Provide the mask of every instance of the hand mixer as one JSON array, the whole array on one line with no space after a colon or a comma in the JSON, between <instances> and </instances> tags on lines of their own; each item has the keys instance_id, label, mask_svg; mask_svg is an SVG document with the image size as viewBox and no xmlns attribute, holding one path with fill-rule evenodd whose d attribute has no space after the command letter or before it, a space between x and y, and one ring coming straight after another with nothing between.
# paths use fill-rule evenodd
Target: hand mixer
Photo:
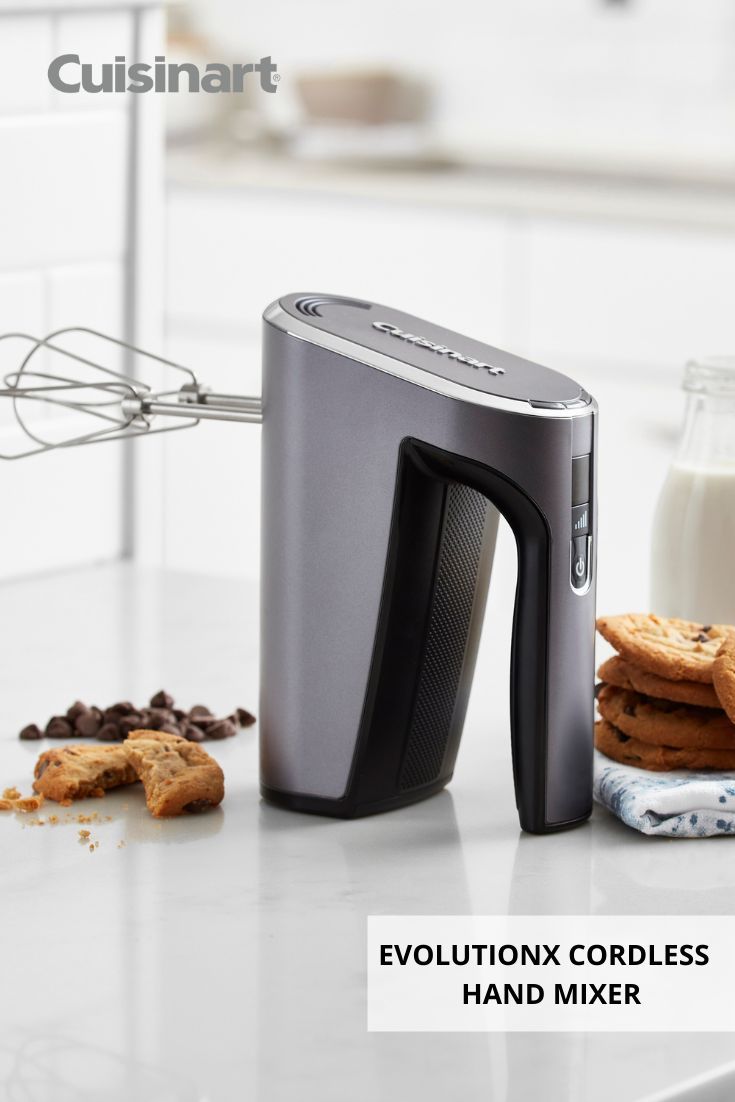
<instances>
[{"instance_id":1,"label":"hand mixer","mask_svg":"<svg viewBox=\"0 0 735 1102\"><path fill-rule=\"evenodd\" d=\"M21 366L6 375L4 391L33 446L3 458L17 458L45 450L170 431L207 419L262 423L261 778L264 798L292 809L348 818L387 810L427 797L444 786L452 777L473 673L500 512L517 539L518 576L511 648L511 735L516 800L523 829L543 833L580 823L591 811L594 651L596 403L579 385L564 375L402 312L365 301L327 295L289 294L264 311L263 398L209 393L188 368L88 329L62 329L42 339L6 334L29 344ZM71 335L80 335L177 373L179 387L159 389L62 346ZM88 420L86 428L66 437L28 422L27 403L49 403ZM64 370L47 371L40 357L63 356Z\"/></svg>"}]
</instances>

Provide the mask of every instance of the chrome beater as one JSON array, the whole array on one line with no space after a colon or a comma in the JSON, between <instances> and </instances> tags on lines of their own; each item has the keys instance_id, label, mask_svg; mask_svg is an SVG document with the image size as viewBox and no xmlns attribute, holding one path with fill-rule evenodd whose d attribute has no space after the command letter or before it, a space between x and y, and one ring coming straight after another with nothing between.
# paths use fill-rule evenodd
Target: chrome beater
<instances>
[{"instance_id":1,"label":"chrome beater","mask_svg":"<svg viewBox=\"0 0 735 1102\"><path fill-rule=\"evenodd\" d=\"M93 329L85 327L67 327L55 331L40 339L24 333L0 334L0 341L20 341L30 345L19 366L4 374L0 397L11 400L16 423L33 444L30 448L9 453L0 450L0 459L17 459L57 449L174 431L194 427L199 421L208 420L259 423L262 419L262 403L260 397L214 393L202 385L190 368ZM179 386L156 389L133 372L117 370L58 343L73 335L106 343L101 346L120 351L125 362L140 357L156 365L156 370L173 372L177 380L185 379ZM84 418L87 422L85 431L75 431L66 435L61 427L58 408L71 414L75 425ZM64 356L64 370L44 370L44 356ZM46 407L54 408L40 423L28 413L48 411ZM168 419L183 420L186 424L169 424Z\"/></svg>"}]
</instances>

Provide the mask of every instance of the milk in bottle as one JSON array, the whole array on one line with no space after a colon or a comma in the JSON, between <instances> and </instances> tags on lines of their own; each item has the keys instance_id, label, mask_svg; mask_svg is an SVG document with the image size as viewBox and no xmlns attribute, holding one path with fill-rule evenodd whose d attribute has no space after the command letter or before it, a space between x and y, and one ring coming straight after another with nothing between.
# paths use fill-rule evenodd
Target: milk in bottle
<instances>
[{"instance_id":1,"label":"milk in bottle","mask_svg":"<svg viewBox=\"0 0 735 1102\"><path fill-rule=\"evenodd\" d=\"M661 494L655 516L651 569L651 609L658 614L709 623L735 623L735 358L712 358L687 365L684 382L687 399L684 423L677 451Z\"/></svg>"}]
</instances>

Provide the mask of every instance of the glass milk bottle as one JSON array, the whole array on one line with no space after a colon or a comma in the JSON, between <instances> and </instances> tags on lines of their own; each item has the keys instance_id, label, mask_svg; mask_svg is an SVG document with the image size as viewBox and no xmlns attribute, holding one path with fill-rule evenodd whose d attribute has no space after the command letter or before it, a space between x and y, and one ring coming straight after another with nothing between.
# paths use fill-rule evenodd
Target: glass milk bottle
<instances>
[{"instance_id":1,"label":"glass milk bottle","mask_svg":"<svg viewBox=\"0 0 735 1102\"><path fill-rule=\"evenodd\" d=\"M687 395L684 422L677 450L660 496L655 516L651 570L651 610L659 615L674 616L705 623L735 623L735 357L715 357L686 365L683 387Z\"/></svg>"}]
</instances>

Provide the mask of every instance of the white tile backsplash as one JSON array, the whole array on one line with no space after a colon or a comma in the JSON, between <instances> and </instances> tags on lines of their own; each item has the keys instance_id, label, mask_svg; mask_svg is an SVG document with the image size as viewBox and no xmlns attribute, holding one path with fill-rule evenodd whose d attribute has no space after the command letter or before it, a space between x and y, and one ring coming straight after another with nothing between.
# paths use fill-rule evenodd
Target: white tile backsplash
<instances>
[{"instance_id":1,"label":"white tile backsplash","mask_svg":"<svg viewBox=\"0 0 735 1102\"><path fill-rule=\"evenodd\" d=\"M124 249L126 221L126 157L127 125L125 116L117 112L70 116L0 119L0 148L3 152L2 201L0 205L0 269L38 266L121 257Z\"/></svg>"},{"instance_id":2,"label":"white tile backsplash","mask_svg":"<svg viewBox=\"0 0 735 1102\"><path fill-rule=\"evenodd\" d=\"M261 351L259 334L234 333L227 337L221 337L210 329L192 329L178 324L167 334L165 356L193 370L201 382L215 390L227 393L239 393L257 395L261 393Z\"/></svg>"},{"instance_id":3,"label":"white tile backsplash","mask_svg":"<svg viewBox=\"0 0 735 1102\"><path fill-rule=\"evenodd\" d=\"M134 23L130 11L69 12L56 15L54 21L54 56L70 53L78 54L83 62L91 63L94 67L94 79L97 84L100 80L100 65L104 62L113 62L116 55L126 56L128 64L137 59L132 57ZM51 88L51 100L53 108L60 111L75 110L127 110L131 97L123 93L64 93ZM73 69L69 69L65 79L69 79Z\"/></svg>"},{"instance_id":4,"label":"white tile backsplash","mask_svg":"<svg viewBox=\"0 0 735 1102\"><path fill-rule=\"evenodd\" d=\"M44 281L42 273L23 271L0 271L0 334L19 330L35 335L42 334L45 314L44 307Z\"/></svg>"},{"instance_id":5,"label":"white tile backsplash","mask_svg":"<svg viewBox=\"0 0 735 1102\"><path fill-rule=\"evenodd\" d=\"M53 56L53 27L51 18L40 14L28 15L11 14L3 16L0 25L0 115L44 111L50 103L51 88L47 79L47 68Z\"/></svg>"},{"instance_id":6,"label":"white tile backsplash","mask_svg":"<svg viewBox=\"0 0 735 1102\"><path fill-rule=\"evenodd\" d=\"M82 327L94 329L111 337L124 339L125 329L124 306L125 302L124 269L122 261L57 267L49 270L47 277L48 299L48 331L55 331L61 328ZM128 372L126 353L116 345L89 334L71 333L55 338L55 344L89 360L121 373ZM94 381L105 381L102 374L77 363L57 356L54 360L56 369L73 370L75 378L88 378Z\"/></svg>"},{"instance_id":7,"label":"white tile backsplash","mask_svg":"<svg viewBox=\"0 0 735 1102\"><path fill-rule=\"evenodd\" d=\"M3 536L0 542L0 579L112 559L121 545L120 523L121 445L109 443L91 448L70 449L10 463L0 463L0 485L2 496ZM0 430L0 450L3 445L3 432Z\"/></svg>"},{"instance_id":8,"label":"white tile backsplash","mask_svg":"<svg viewBox=\"0 0 735 1102\"><path fill-rule=\"evenodd\" d=\"M43 335L45 323L45 290L43 274L39 272L20 272L6 273L0 272L0 335L19 332L35 336ZM31 343L14 338L0 340L0 380L9 372L17 369L21 361L33 347ZM0 427L14 423L14 416L9 398L0 398Z\"/></svg>"},{"instance_id":9,"label":"white tile backsplash","mask_svg":"<svg viewBox=\"0 0 735 1102\"><path fill-rule=\"evenodd\" d=\"M124 54L131 62L136 19L152 54L162 50L163 28L148 0L80 4L48 0L36 12L22 13L20 0L13 12L0 9L0 332L26 330L39 337L58 327L82 324L122 337L130 320L127 269L143 250L131 247L129 210L135 208L143 224L150 225L150 210L145 201L161 184L160 165L147 156L135 181L130 173L130 119L133 102L139 114L137 136L147 127L150 146L162 142L155 112L129 95L61 94L49 87L48 63L61 53L74 53L96 66ZM0 550L0 578L114 558L126 544L122 530L125 474L121 445L107 444L0 465L5 533ZM9 401L0 398L0 449L13 453L29 445L15 424ZM0 341L0 373L15 368L31 346ZM34 403L34 424L40 415L44 434L55 437L64 414ZM62 373L70 368L68 360L42 350L32 359L33 367ZM154 289L157 270L153 250L147 250L145 272L140 272L139 295ZM112 367L124 366L105 346L79 347L75 350L103 358ZM91 424L82 421L68 430L87 431Z\"/></svg>"},{"instance_id":10,"label":"white tile backsplash","mask_svg":"<svg viewBox=\"0 0 735 1102\"><path fill-rule=\"evenodd\" d=\"M49 301L49 325L52 330L63 326L84 325L99 329L112 335L122 336L124 320L123 316L124 294L124 268L120 261L92 264L59 266L48 270Z\"/></svg>"},{"instance_id":11,"label":"white tile backsplash","mask_svg":"<svg viewBox=\"0 0 735 1102\"><path fill-rule=\"evenodd\" d=\"M246 424L203 422L191 430L171 433L165 438L166 458L165 494L160 506L165 512L163 563L173 569L255 579L259 577L260 523L260 427ZM140 441L141 448L153 442Z\"/></svg>"}]
</instances>

